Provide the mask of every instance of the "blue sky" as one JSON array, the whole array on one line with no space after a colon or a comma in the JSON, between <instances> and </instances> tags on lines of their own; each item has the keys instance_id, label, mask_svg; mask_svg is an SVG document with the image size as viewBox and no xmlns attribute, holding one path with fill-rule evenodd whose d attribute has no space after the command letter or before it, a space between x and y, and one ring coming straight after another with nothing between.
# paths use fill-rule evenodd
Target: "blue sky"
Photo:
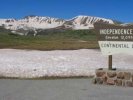
<instances>
[{"instance_id":1,"label":"blue sky","mask_svg":"<svg viewBox=\"0 0 133 100\"><path fill-rule=\"evenodd\" d=\"M61 18L68 19L74 17L78 15L85 15L102 17L112 19L118 20L124 22L133 22L133 0L0 0L0 18L18 18L16 19L22 18L25 16L30 15L47 16Z\"/></svg>"}]
</instances>

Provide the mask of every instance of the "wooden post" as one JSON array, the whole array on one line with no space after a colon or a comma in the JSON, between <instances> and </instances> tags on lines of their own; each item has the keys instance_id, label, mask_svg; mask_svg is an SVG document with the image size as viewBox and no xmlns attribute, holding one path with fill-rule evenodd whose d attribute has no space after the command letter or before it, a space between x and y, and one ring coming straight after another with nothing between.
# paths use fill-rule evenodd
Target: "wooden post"
<instances>
[{"instance_id":1,"label":"wooden post","mask_svg":"<svg viewBox=\"0 0 133 100\"><path fill-rule=\"evenodd\" d=\"M111 70L112 70L112 55L109 55L108 58L108 69Z\"/></svg>"}]
</instances>

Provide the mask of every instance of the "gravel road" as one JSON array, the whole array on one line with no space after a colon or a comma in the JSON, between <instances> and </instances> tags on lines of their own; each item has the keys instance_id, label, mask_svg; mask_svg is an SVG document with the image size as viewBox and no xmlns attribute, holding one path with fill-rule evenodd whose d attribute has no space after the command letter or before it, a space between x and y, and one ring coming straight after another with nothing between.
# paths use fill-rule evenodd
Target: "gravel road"
<instances>
[{"instance_id":1,"label":"gravel road","mask_svg":"<svg viewBox=\"0 0 133 100\"><path fill-rule=\"evenodd\" d=\"M5 80L1 79L0 82L0 100L133 100L133 88L117 87L109 86L95 85L91 83L91 79L68 79L50 80Z\"/></svg>"}]
</instances>

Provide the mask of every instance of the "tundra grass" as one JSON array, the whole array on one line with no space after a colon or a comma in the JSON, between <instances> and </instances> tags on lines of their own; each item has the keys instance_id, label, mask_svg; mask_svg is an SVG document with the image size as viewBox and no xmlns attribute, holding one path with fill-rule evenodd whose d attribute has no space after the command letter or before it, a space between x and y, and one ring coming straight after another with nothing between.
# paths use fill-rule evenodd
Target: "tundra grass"
<instances>
[{"instance_id":1,"label":"tundra grass","mask_svg":"<svg viewBox=\"0 0 133 100\"><path fill-rule=\"evenodd\" d=\"M26 49L43 50L68 50L85 49L92 49L99 48L98 45L96 38L96 34L92 31L84 30L72 31L72 30L70 31L63 32L57 33L50 33L42 35L38 35L34 37L35 36L24 36L14 35L10 33L0 33L0 48L5 48L22 49Z\"/></svg>"}]
</instances>

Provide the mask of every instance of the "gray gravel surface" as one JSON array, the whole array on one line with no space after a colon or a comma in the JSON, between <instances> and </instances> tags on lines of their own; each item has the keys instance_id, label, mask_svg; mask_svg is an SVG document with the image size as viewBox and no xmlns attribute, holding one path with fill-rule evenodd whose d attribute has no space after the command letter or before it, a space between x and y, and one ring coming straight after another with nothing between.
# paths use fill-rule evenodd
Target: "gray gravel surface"
<instances>
[{"instance_id":1,"label":"gray gravel surface","mask_svg":"<svg viewBox=\"0 0 133 100\"><path fill-rule=\"evenodd\" d=\"M126 87L115 87L111 86L95 85L91 83L91 79L67 79L49 80L9 80L1 79L0 82L0 100L133 100L133 88Z\"/></svg>"}]
</instances>

